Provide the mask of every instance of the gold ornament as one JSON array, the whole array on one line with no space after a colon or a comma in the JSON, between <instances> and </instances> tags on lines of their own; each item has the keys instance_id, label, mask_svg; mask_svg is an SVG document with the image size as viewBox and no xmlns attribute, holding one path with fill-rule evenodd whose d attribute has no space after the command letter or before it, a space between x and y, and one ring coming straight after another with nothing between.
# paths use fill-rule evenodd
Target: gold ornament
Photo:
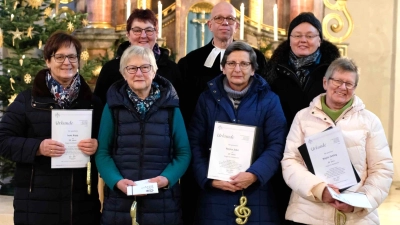
<instances>
[{"instance_id":1,"label":"gold ornament","mask_svg":"<svg viewBox=\"0 0 400 225\"><path fill-rule=\"evenodd\" d=\"M24 80L26 84L27 84L31 83L32 79L31 75L29 74L25 74L24 76Z\"/></svg>"},{"instance_id":2,"label":"gold ornament","mask_svg":"<svg viewBox=\"0 0 400 225\"><path fill-rule=\"evenodd\" d=\"M19 1L16 1L14 4L13 8L15 11L17 6L19 2Z\"/></svg>"},{"instance_id":3,"label":"gold ornament","mask_svg":"<svg viewBox=\"0 0 400 225\"><path fill-rule=\"evenodd\" d=\"M67 30L71 31L71 33L74 29L74 24L73 26L72 22L69 22L67 26Z\"/></svg>"},{"instance_id":4,"label":"gold ornament","mask_svg":"<svg viewBox=\"0 0 400 225\"><path fill-rule=\"evenodd\" d=\"M27 30L27 36L31 38L29 39L32 39L32 30L34 29L31 25Z\"/></svg>"},{"instance_id":5,"label":"gold ornament","mask_svg":"<svg viewBox=\"0 0 400 225\"><path fill-rule=\"evenodd\" d=\"M1 27L0 30L0 49L3 45L3 33Z\"/></svg>"},{"instance_id":6,"label":"gold ornament","mask_svg":"<svg viewBox=\"0 0 400 225\"><path fill-rule=\"evenodd\" d=\"M52 8L51 7L47 7L44 11L45 12L43 12L45 16L50 17L52 10Z\"/></svg>"},{"instance_id":7,"label":"gold ornament","mask_svg":"<svg viewBox=\"0 0 400 225\"><path fill-rule=\"evenodd\" d=\"M92 72L92 73L95 77L99 76L100 72L101 72L102 66L97 66Z\"/></svg>"},{"instance_id":8,"label":"gold ornament","mask_svg":"<svg viewBox=\"0 0 400 225\"><path fill-rule=\"evenodd\" d=\"M17 38L21 40L21 36L23 33L24 32L20 32L18 28L17 28L15 32L13 31L9 31L9 33L13 34L12 40L13 42L13 47L15 43L14 40Z\"/></svg>"},{"instance_id":9,"label":"gold ornament","mask_svg":"<svg viewBox=\"0 0 400 225\"><path fill-rule=\"evenodd\" d=\"M14 15L15 14L11 14L10 17L10 21L13 21Z\"/></svg>"},{"instance_id":10,"label":"gold ornament","mask_svg":"<svg viewBox=\"0 0 400 225\"><path fill-rule=\"evenodd\" d=\"M2 92L1 85L0 87L0 94Z\"/></svg>"},{"instance_id":11,"label":"gold ornament","mask_svg":"<svg viewBox=\"0 0 400 225\"><path fill-rule=\"evenodd\" d=\"M42 40L39 40L38 47L40 50L42 46Z\"/></svg>"},{"instance_id":12,"label":"gold ornament","mask_svg":"<svg viewBox=\"0 0 400 225\"><path fill-rule=\"evenodd\" d=\"M17 94L13 94L15 95L10 96L9 100L8 98L9 102L9 105L14 101L17 96Z\"/></svg>"},{"instance_id":13,"label":"gold ornament","mask_svg":"<svg viewBox=\"0 0 400 225\"><path fill-rule=\"evenodd\" d=\"M88 24L88 20L84 19L82 20L82 24L85 28Z\"/></svg>"},{"instance_id":14,"label":"gold ornament","mask_svg":"<svg viewBox=\"0 0 400 225\"><path fill-rule=\"evenodd\" d=\"M245 194L242 191L242 195L240 198L240 205L236 206L234 210L234 214L237 216L236 221L237 224L246 224L248 220L248 218L251 214L251 209L247 207L246 208L247 201L247 197L243 195Z\"/></svg>"},{"instance_id":15,"label":"gold ornament","mask_svg":"<svg viewBox=\"0 0 400 225\"><path fill-rule=\"evenodd\" d=\"M15 90L13 86L13 83L15 83L15 80L11 77L10 76L10 81L11 89L14 90Z\"/></svg>"},{"instance_id":16,"label":"gold ornament","mask_svg":"<svg viewBox=\"0 0 400 225\"><path fill-rule=\"evenodd\" d=\"M85 61L87 61L89 58L89 54L87 50L85 50L81 53L81 57L80 58Z\"/></svg>"},{"instance_id":17,"label":"gold ornament","mask_svg":"<svg viewBox=\"0 0 400 225\"><path fill-rule=\"evenodd\" d=\"M43 1L44 0L28 0L28 4L34 9L37 9L42 5Z\"/></svg>"},{"instance_id":18,"label":"gold ornament","mask_svg":"<svg viewBox=\"0 0 400 225\"><path fill-rule=\"evenodd\" d=\"M19 63L21 67L23 64L23 59L21 59L23 58L19 59Z\"/></svg>"}]
</instances>

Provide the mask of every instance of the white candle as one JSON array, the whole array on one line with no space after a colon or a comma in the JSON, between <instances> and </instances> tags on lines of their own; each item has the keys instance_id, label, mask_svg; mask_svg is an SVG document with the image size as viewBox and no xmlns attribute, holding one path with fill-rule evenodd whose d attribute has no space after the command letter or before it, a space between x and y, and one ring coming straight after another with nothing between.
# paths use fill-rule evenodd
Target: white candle
<instances>
[{"instance_id":1,"label":"white candle","mask_svg":"<svg viewBox=\"0 0 400 225\"><path fill-rule=\"evenodd\" d=\"M162 38L162 5L161 1L158 1L158 38Z\"/></svg>"},{"instance_id":2,"label":"white candle","mask_svg":"<svg viewBox=\"0 0 400 225\"><path fill-rule=\"evenodd\" d=\"M273 29L274 33L274 41L278 41L278 27L277 23L278 25L277 10L277 4L274 4L273 11L273 23L274 31Z\"/></svg>"},{"instance_id":3,"label":"white candle","mask_svg":"<svg viewBox=\"0 0 400 225\"><path fill-rule=\"evenodd\" d=\"M146 0L142 0L142 9L146 9L147 8L146 4Z\"/></svg>"},{"instance_id":4,"label":"white candle","mask_svg":"<svg viewBox=\"0 0 400 225\"><path fill-rule=\"evenodd\" d=\"M242 40L244 40L244 12L245 8L243 3L241 3L240 10L240 34L239 32L240 36L239 39Z\"/></svg>"},{"instance_id":5,"label":"white candle","mask_svg":"<svg viewBox=\"0 0 400 225\"><path fill-rule=\"evenodd\" d=\"M259 34L261 31L261 26L262 20L261 22L262 14L263 11L261 5L261 0L258 0L258 5L259 11L258 16L257 31Z\"/></svg>"},{"instance_id":6,"label":"white candle","mask_svg":"<svg viewBox=\"0 0 400 225\"><path fill-rule=\"evenodd\" d=\"M127 0L126 5L126 19L127 21L131 13L131 0Z\"/></svg>"}]
</instances>

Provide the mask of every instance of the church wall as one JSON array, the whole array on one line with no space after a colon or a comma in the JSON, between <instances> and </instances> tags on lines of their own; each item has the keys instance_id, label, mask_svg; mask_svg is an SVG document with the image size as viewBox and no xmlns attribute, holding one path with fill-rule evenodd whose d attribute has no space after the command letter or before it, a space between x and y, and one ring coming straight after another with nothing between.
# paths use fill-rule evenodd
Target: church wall
<instances>
[{"instance_id":1,"label":"church wall","mask_svg":"<svg viewBox=\"0 0 400 225\"><path fill-rule=\"evenodd\" d=\"M348 57L353 58L361 70L359 85L355 93L364 101L366 108L376 114L381 120L390 144L392 146L393 113L393 89L392 84L394 80L393 68L394 64L393 55L394 54L395 20L394 14L395 10L395 0L376 1L374 0L352 0L347 2L348 9L353 19L354 25L354 29L352 34L345 42L349 43L348 50Z\"/></svg>"}]
</instances>

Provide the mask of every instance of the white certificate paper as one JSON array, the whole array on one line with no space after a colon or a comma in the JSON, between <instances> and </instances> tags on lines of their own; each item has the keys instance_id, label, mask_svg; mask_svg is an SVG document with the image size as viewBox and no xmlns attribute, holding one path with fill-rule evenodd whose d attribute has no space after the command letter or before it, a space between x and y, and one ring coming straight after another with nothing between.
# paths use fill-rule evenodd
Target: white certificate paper
<instances>
[{"instance_id":1,"label":"white certificate paper","mask_svg":"<svg viewBox=\"0 0 400 225\"><path fill-rule=\"evenodd\" d=\"M328 186L329 187L327 187L332 197L335 199L345 203L349 205L351 205L355 207L366 208L372 208L372 206L369 201L367 197L364 193L351 193L344 191L347 193L339 193L341 194L336 193L333 189Z\"/></svg>"},{"instance_id":2,"label":"white certificate paper","mask_svg":"<svg viewBox=\"0 0 400 225\"><path fill-rule=\"evenodd\" d=\"M51 157L51 168L82 168L87 167L87 163L91 158L78 149L77 145L82 139L91 139L92 121L92 109L78 110L64 110L52 110L52 128L52 139L57 141L63 143L66 149L65 153L59 157Z\"/></svg>"},{"instance_id":3,"label":"white certificate paper","mask_svg":"<svg viewBox=\"0 0 400 225\"><path fill-rule=\"evenodd\" d=\"M128 186L127 189L127 195L129 196L133 195L150 194L154 194L158 193L158 188L157 183L150 183L148 179L144 180L135 181L136 186Z\"/></svg>"},{"instance_id":4,"label":"white certificate paper","mask_svg":"<svg viewBox=\"0 0 400 225\"><path fill-rule=\"evenodd\" d=\"M250 166L252 162L253 150L256 131L256 127L244 125L225 123L216 121L215 124L211 149L211 153L209 163L208 173L207 177L210 179L215 179L219 180L230 181L230 177L247 170Z\"/></svg>"},{"instance_id":5,"label":"white certificate paper","mask_svg":"<svg viewBox=\"0 0 400 225\"><path fill-rule=\"evenodd\" d=\"M343 189L357 184L357 182L347 150L340 128L335 127L325 131L305 138L305 141L313 167L316 176L319 177L329 184L333 184L340 189Z\"/></svg>"}]
</instances>

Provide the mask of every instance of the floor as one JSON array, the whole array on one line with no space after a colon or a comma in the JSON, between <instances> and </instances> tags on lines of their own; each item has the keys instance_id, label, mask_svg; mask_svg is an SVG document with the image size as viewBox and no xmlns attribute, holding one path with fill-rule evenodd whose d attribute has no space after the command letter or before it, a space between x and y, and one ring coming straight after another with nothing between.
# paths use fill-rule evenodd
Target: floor
<instances>
[{"instance_id":1,"label":"floor","mask_svg":"<svg viewBox=\"0 0 400 225\"><path fill-rule=\"evenodd\" d=\"M396 225L400 224L400 181L392 185L388 198L385 201L378 209L381 221L381 225ZM13 196L4 196L0 195L0 225L13 225L13 209L12 204Z\"/></svg>"}]
</instances>

